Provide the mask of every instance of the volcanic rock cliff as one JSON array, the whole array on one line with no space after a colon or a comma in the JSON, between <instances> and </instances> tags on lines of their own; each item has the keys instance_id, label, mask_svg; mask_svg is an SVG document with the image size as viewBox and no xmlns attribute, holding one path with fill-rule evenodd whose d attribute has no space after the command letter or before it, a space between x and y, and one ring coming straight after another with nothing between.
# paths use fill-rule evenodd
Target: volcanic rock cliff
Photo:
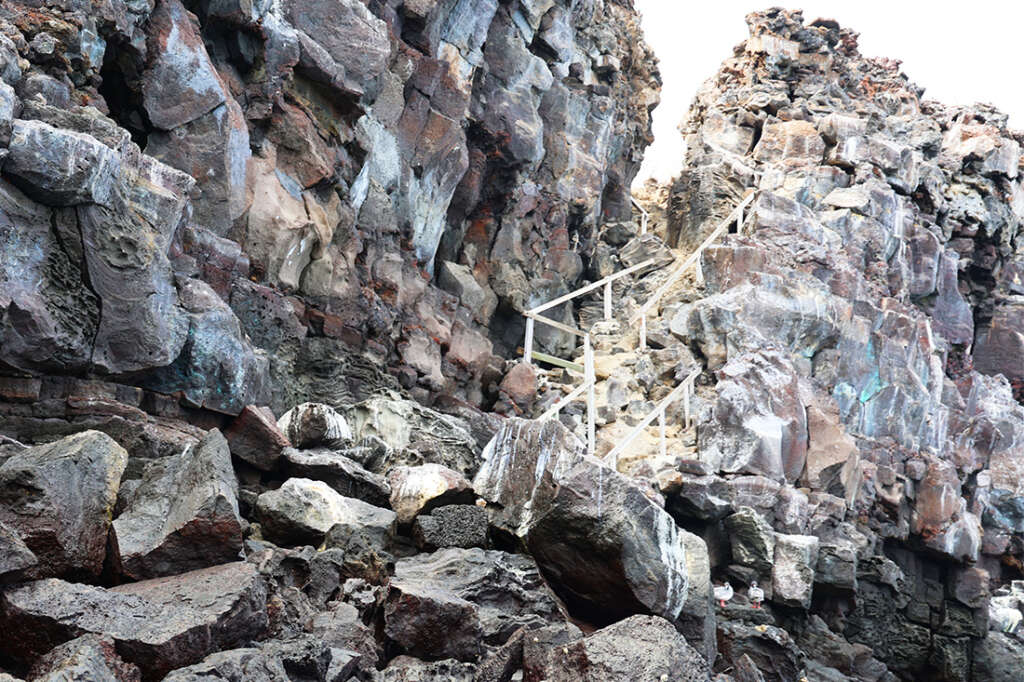
<instances>
[{"instance_id":1,"label":"volcanic rock cliff","mask_svg":"<svg viewBox=\"0 0 1024 682\"><path fill-rule=\"evenodd\" d=\"M650 111L658 102L659 78L630 4L612 1L499 3L495 0L389 1L130 3L114 1L89 3L5 3L0 12L3 142L0 363L6 375L90 377L180 398L181 405L233 415L250 403L272 404L279 412L305 399L352 400L385 385L402 386L424 401L443 394L479 407L491 405L515 338L516 312L549 294L571 289L583 273L601 219L629 216L629 187L650 138Z\"/></svg>"},{"instance_id":2,"label":"volcanic rock cliff","mask_svg":"<svg viewBox=\"0 0 1024 682\"><path fill-rule=\"evenodd\" d=\"M1015 681L1024 667L1024 406L1024 195L1020 137L992 107L950 108L927 100L892 61L864 59L851 30L778 8L748 15L750 35L699 92L684 124L688 158L672 188L649 192L651 229L642 232L628 190L647 143L660 80L629 0L361 0L54 2L0 4L0 680L616 681ZM536 419L580 384L577 372L517 360L525 310L634 265L634 274L614 282L610 311L597 292L545 313L588 332L588 341L538 325L535 348L594 367L595 453L588 448L588 411L576 401L554 418ZM666 399L664 417L624 449L615 447ZM677 278L679 264L721 226L699 255L700 267ZM646 316L645 344L637 334L638 310L667 285ZM666 398L697 375L686 401Z\"/></svg>"}]
</instances>

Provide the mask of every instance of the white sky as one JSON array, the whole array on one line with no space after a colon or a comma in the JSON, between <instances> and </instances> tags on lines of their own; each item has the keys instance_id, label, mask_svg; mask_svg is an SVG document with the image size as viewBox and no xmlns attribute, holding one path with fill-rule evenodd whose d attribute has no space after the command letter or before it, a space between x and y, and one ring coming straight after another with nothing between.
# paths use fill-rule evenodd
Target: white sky
<instances>
[{"instance_id":1,"label":"white sky","mask_svg":"<svg viewBox=\"0 0 1024 682\"><path fill-rule=\"evenodd\" d=\"M805 23L819 17L828 17L860 33L859 48L865 56L900 59L910 79L926 89L925 96L949 104L992 103L1010 116L1010 126L1024 128L1024 90L1020 36L1024 30L1024 4L1016 0L973 0L954 2L947 0L801 0L785 6L804 10ZM683 143L677 127L701 83L716 72L721 62L732 54L732 47L748 37L744 16L749 12L769 8L773 1L753 2L749 0L633 0L642 15L647 40L659 58L663 82L662 100L654 115L655 143L648 149L637 183L651 176L665 181L678 173L683 158Z\"/></svg>"}]
</instances>

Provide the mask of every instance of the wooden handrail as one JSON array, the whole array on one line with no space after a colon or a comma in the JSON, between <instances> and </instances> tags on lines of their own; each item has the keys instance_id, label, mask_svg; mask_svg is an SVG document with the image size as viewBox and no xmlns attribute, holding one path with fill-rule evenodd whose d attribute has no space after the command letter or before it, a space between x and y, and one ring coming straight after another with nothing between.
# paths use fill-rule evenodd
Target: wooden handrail
<instances>
[{"instance_id":1,"label":"wooden handrail","mask_svg":"<svg viewBox=\"0 0 1024 682\"><path fill-rule=\"evenodd\" d=\"M698 261L705 250L717 241L729 227L737 213L741 216L744 208L754 200L754 192L752 188L743 199L715 228L705 241L701 242L694 252L690 254L662 286L658 287L646 302L640 306L630 319L630 324L634 325L653 308L681 277L690 268Z\"/></svg>"},{"instance_id":2,"label":"wooden handrail","mask_svg":"<svg viewBox=\"0 0 1024 682\"><path fill-rule=\"evenodd\" d=\"M604 458L611 460L611 465L613 469L617 468L618 457L640 433L644 431L655 419L659 419L661 448L661 454L666 455L665 413L668 407L682 394L684 401L684 418L687 429L691 424L690 403L696 378L702 373L703 369L699 367L691 372L684 380L663 399L635 426L633 430L612 449Z\"/></svg>"},{"instance_id":3,"label":"wooden handrail","mask_svg":"<svg viewBox=\"0 0 1024 682\"><path fill-rule=\"evenodd\" d=\"M569 334L581 337L586 337L587 333L575 327L570 326L547 317L532 312L528 312L523 314L528 318L532 319Z\"/></svg>"},{"instance_id":4,"label":"wooden handrail","mask_svg":"<svg viewBox=\"0 0 1024 682\"><path fill-rule=\"evenodd\" d=\"M631 199L632 205L638 209L641 213L641 235L646 234L649 220L649 212L639 203L635 197L631 195Z\"/></svg>"},{"instance_id":5,"label":"wooden handrail","mask_svg":"<svg viewBox=\"0 0 1024 682\"><path fill-rule=\"evenodd\" d=\"M536 315L579 296L593 291L614 281L655 263L655 259L649 259L640 263L615 273L560 297L541 305L526 311L524 314L528 316Z\"/></svg>"}]
</instances>

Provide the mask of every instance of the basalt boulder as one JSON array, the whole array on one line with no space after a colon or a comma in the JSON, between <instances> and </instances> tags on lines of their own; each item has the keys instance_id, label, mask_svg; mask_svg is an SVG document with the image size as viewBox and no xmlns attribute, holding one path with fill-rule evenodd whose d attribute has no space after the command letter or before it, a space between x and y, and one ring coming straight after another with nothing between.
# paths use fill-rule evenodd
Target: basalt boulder
<instances>
[{"instance_id":1,"label":"basalt boulder","mask_svg":"<svg viewBox=\"0 0 1024 682\"><path fill-rule=\"evenodd\" d=\"M121 477L128 462L127 452L108 436L97 431L86 431L54 442L18 452L0 464L0 522L18 534L25 547L37 556L38 562L34 567L22 566L27 577L61 576L69 578L94 579L102 572L107 545L107 538Z\"/></svg>"},{"instance_id":2,"label":"basalt boulder","mask_svg":"<svg viewBox=\"0 0 1024 682\"><path fill-rule=\"evenodd\" d=\"M212 430L201 442L177 456L158 460L148 467L140 484L131 495L124 511L113 523L112 541L118 552L117 563L124 576L137 580L177 574L237 560L242 552L242 519L239 513L237 497L238 485L232 465L227 442L218 430Z\"/></svg>"}]
</instances>

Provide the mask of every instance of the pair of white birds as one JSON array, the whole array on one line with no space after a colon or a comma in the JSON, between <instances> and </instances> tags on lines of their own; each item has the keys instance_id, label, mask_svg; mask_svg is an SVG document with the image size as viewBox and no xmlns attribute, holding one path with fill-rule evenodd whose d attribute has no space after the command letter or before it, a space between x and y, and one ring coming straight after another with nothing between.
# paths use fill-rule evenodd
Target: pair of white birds
<instances>
[{"instance_id":1,"label":"pair of white birds","mask_svg":"<svg viewBox=\"0 0 1024 682\"><path fill-rule=\"evenodd\" d=\"M724 607L727 601L731 600L734 595L734 589L727 580L723 585L713 587L713 592L715 599L719 601L720 606ZM748 596L753 608L759 608L764 599L764 593L763 589L759 588L757 582L753 581L747 591Z\"/></svg>"}]
</instances>

